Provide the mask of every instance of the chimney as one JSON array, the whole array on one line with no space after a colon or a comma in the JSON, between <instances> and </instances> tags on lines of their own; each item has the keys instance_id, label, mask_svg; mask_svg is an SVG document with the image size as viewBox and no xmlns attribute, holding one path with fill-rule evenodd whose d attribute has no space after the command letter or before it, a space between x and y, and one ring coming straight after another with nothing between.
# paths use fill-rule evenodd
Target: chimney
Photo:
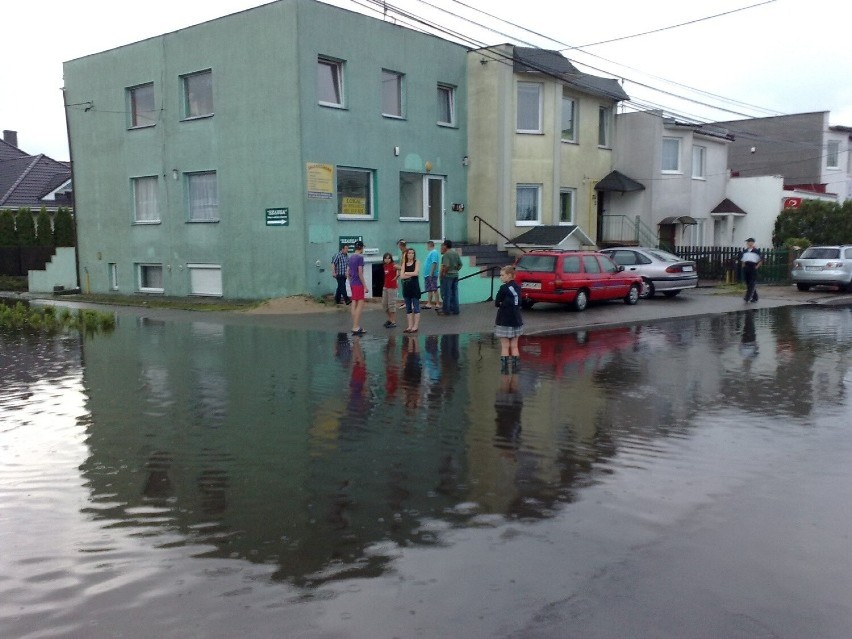
<instances>
[{"instance_id":1,"label":"chimney","mask_svg":"<svg viewBox=\"0 0 852 639\"><path fill-rule=\"evenodd\" d=\"M3 141L17 148L18 146L17 131L7 130L3 130Z\"/></svg>"}]
</instances>

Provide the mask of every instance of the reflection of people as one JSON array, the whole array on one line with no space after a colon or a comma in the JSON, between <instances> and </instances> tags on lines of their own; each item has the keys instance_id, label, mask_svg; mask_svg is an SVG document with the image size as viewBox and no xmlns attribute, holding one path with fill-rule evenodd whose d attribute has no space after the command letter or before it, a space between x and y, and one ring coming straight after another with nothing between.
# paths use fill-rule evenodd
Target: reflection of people
<instances>
[{"instance_id":1,"label":"reflection of people","mask_svg":"<svg viewBox=\"0 0 852 639\"><path fill-rule=\"evenodd\" d=\"M350 389L349 404L349 409L351 414L362 414L366 412L366 398L365 394L367 377L367 371L365 359L359 338L353 338L352 347L352 365L349 385Z\"/></svg>"},{"instance_id":2,"label":"reflection of people","mask_svg":"<svg viewBox=\"0 0 852 639\"><path fill-rule=\"evenodd\" d=\"M360 322L365 302L366 287L364 281L364 264L363 251L364 245L362 241L357 241L355 244L355 254L349 258L348 274L352 296L352 333L361 335L366 332L361 326Z\"/></svg>"},{"instance_id":3,"label":"reflection of people","mask_svg":"<svg viewBox=\"0 0 852 639\"><path fill-rule=\"evenodd\" d=\"M758 302L758 295L756 289L757 271L764 261L761 252L754 246L755 238L751 237L746 240L746 247L742 252L739 257L742 267L742 271L746 286L746 293L744 299L747 302Z\"/></svg>"},{"instance_id":4,"label":"reflection of people","mask_svg":"<svg viewBox=\"0 0 852 639\"><path fill-rule=\"evenodd\" d=\"M746 311L745 318L740 347L740 353L743 358L747 360L755 358L758 353L758 348L756 338L756 334L754 318L754 311Z\"/></svg>"},{"instance_id":5,"label":"reflection of people","mask_svg":"<svg viewBox=\"0 0 852 639\"><path fill-rule=\"evenodd\" d=\"M405 337L402 346L403 364L402 371L402 376L403 386L405 390L405 404L406 408L417 408L419 405L421 389L422 375L422 370L418 338L414 335Z\"/></svg>"},{"instance_id":6,"label":"reflection of people","mask_svg":"<svg viewBox=\"0 0 852 639\"><path fill-rule=\"evenodd\" d=\"M523 321L521 313L521 291L514 279L515 271L515 266L504 266L500 271L500 279L502 283L495 297L495 305L498 309L495 324L494 334L501 340L501 355L500 359L501 373L509 372L509 361L511 356L512 371L517 371L519 364L519 337L523 332Z\"/></svg>"},{"instance_id":7,"label":"reflection of people","mask_svg":"<svg viewBox=\"0 0 852 639\"><path fill-rule=\"evenodd\" d=\"M351 302L346 289L346 281L349 258L348 253L348 244L341 244L339 252L335 254L332 260L332 274L337 282L337 286L335 294L335 303L340 304L343 300L348 306Z\"/></svg>"},{"instance_id":8,"label":"reflection of people","mask_svg":"<svg viewBox=\"0 0 852 639\"><path fill-rule=\"evenodd\" d=\"M458 282L459 272L462 266L461 259L458 254L453 248L453 244L451 240L445 240L441 246L441 262L440 279L441 297L443 301L443 309L438 313L444 315L458 315L460 311L459 307L458 288Z\"/></svg>"},{"instance_id":9,"label":"reflection of people","mask_svg":"<svg viewBox=\"0 0 852 639\"><path fill-rule=\"evenodd\" d=\"M522 429L521 416L523 404L523 398L518 389L517 376L513 374L502 374L500 378L500 384L495 397L496 426L495 433L499 444L510 444L513 449L518 441Z\"/></svg>"},{"instance_id":10,"label":"reflection of people","mask_svg":"<svg viewBox=\"0 0 852 639\"><path fill-rule=\"evenodd\" d=\"M388 318L384 324L384 328L392 328L396 327L396 311L398 286L397 282L398 274L397 266L394 262L391 253L387 252L383 255L383 275L382 306Z\"/></svg>"},{"instance_id":11,"label":"reflection of people","mask_svg":"<svg viewBox=\"0 0 852 639\"><path fill-rule=\"evenodd\" d=\"M438 289L438 284L439 264L440 260L438 252L433 241L429 240L427 243L427 249L428 253L424 263L424 284L427 295L427 299L426 304L422 307L427 309L432 308L441 309L441 301Z\"/></svg>"},{"instance_id":12,"label":"reflection of people","mask_svg":"<svg viewBox=\"0 0 852 639\"><path fill-rule=\"evenodd\" d=\"M406 251L401 273L403 296L406 311L407 327L403 332L410 333L414 333L418 331L420 318L420 299L421 293L419 281L420 264L416 258L415 249L409 247Z\"/></svg>"}]
</instances>

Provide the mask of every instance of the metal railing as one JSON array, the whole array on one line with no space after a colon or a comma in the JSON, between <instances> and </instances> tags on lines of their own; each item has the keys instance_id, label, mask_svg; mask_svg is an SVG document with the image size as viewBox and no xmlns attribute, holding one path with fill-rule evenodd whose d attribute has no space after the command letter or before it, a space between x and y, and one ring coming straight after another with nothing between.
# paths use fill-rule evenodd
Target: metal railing
<instances>
[{"instance_id":1,"label":"metal railing","mask_svg":"<svg viewBox=\"0 0 852 639\"><path fill-rule=\"evenodd\" d=\"M679 256L696 262L699 279L733 282L741 280L739 258L742 251L741 247L678 246L672 252ZM764 262L759 271L759 279L765 283L789 283L792 261L799 255L800 251L794 251L784 248L760 249Z\"/></svg>"},{"instance_id":2,"label":"metal railing","mask_svg":"<svg viewBox=\"0 0 852 639\"><path fill-rule=\"evenodd\" d=\"M484 224L500 236L505 239L508 244L510 244L520 250L520 251L524 253L528 252L492 225L477 215L473 215L473 220L478 222L478 239L477 244L482 245L481 236L481 226Z\"/></svg>"},{"instance_id":3,"label":"metal railing","mask_svg":"<svg viewBox=\"0 0 852 639\"><path fill-rule=\"evenodd\" d=\"M633 219L625 215L602 215L602 225L600 242L631 242L638 246L657 247L659 242L654 231L647 226L637 214Z\"/></svg>"},{"instance_id":4,"label":"metal railing","mask_svg":"<svg viewBox=\"0 0 852 639\"><path fill-rule=\"evenodd\" d=\"M484 301L493 301L494 297L494 275L493 271L496 269L498 270L503 267L497 265L493 265L484 268L478 271L469 274L463 277L459 278L459 283L464 280L476 276L480 276L486 272L490 272L491 280L490 296Z\"/></svg>"}]
</instances>

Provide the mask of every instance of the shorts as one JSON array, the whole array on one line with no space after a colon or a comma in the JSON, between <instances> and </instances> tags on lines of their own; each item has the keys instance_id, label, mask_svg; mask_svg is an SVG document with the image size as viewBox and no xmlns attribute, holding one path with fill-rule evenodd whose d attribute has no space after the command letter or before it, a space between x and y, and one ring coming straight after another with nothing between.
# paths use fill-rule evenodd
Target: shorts
<instances>
[{"instance_id":1,"label":"shorts","mask_svg":"<svg viewBox=\"0 0 852 639\"><path fill-rule=\"evenodd\" d=\"M350 283L351 293L351 300L354 301L365 300L365 290L363 284L354 284Z\"/></svg>"},{"instance_id":2,"label":"shorts","mask_svg":"<svg viewBox=\"0 0 852 639\"><path fill-rule=\"evenodd\" d=\"M437 276L424 276L425 287L426 292L433 292L438 290L438 280Z\"/></svg>"},{"instance_id":3,"label":"shorts","mask_svg":"<svg viewBox=\"0 0 852 639\"><path fill-rule=\"evenodd\" d=\"M523 334L523 325L515 327L516 326L511 326L495 325L494 331L494 335L499 338L514 338Z\"/></svg>"},{"instance_id":4,"label":"shorts","mask_svg":"<svg viewBox=\"0 0 852 639\"><path fill-rule=\"evenodd\" d=\"M420 301L419 297L404 297L406 314L412 314L410 313L419 314L420 312Z\"/></svg>"},{"instance_id":5,"label":"shorts","mask_svg":"<svg viewBox=\"0 0 852 639\"><path fill-rule=\"evenodd\" d=\"M384 287L382 293L382 308L386 313L395 312L397 305L397 297L398 287L391 288L389 287Z\"/></svg>"}]
</instances>

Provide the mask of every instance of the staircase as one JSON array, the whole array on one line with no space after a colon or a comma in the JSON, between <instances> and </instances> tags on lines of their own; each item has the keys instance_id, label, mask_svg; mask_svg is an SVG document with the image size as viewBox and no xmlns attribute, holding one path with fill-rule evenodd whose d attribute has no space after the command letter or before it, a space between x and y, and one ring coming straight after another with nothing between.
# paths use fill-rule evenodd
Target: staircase
<instances>
[{"instance_id":1,"label":"staircase","mask_svg":"<svg viewBox=\"0 0 852 639\"><path fill-rule=\"evenodd\" d=\"M454 243L454 247L463 259L467 258L471 266L481 270L490 267L500 267L514 263L514 258L509 255L508 251L498 249L497 245L472 244L464 243Z\"/></svg>"}]
</instances>

